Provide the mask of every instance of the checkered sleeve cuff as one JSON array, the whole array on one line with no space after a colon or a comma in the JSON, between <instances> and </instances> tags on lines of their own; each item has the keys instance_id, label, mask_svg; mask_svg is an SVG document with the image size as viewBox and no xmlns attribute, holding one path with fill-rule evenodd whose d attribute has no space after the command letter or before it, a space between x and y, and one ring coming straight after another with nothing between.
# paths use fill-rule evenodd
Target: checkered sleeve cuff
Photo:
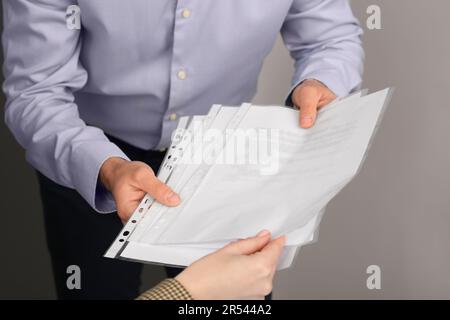
<instances>
[{"instance_id":1,"label":"checkered sleeve cuff","mask_svg":"<svg viewBox=\"0 0 450 320\"><path fill-rule=\"evenodd\" d=\"M188 291L184 287L182 284L175 279L166 279L153 288L145 292L139 296L136 300L191 300L193 299Z\"/></svg>"}]
</instances>

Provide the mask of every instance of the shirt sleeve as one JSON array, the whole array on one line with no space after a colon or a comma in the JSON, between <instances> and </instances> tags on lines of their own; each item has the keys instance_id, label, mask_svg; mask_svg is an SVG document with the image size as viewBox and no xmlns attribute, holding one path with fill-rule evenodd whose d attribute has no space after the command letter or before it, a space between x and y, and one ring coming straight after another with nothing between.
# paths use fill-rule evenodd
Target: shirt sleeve
<instances>
[{"instance_id":1,"label":"shirt sleeve","mask_svg":"<svg viewBox=\"0 0 450 320\"><path fill-rule=\"evenodd\" d=\"M87 73L79 61L80 49L80 30L72 30L66 26L66 9L75 2L68 0L3 0L4 28L2 37L4 52L4 70L5 80L3 87L7 100L5 106L5 122L17 140L25 149L28 162L47 177L61 185L76 189L91 206L99 212L105 213L115 211L115 206L112 197L98 186L98 173L103 162L110 157L116 156L129 160L117 146L110 142L100 129L87 125L80 117L73 93L87 83Z\"/></svg>"},{"instance_id":2,"label":"shirt sleeve","mask_svg":"<svg viewBox=\"0 0 450 320\"><path fill-rule=\"evenodd\" d=\"M299 84L306 79L316 79L323 83L338 96L342 97L359 88L362 80L364 54L360 38L362 31L358 21L354 16L348 0L294 0L281 29L281 33L285 44L295 62L295 69L290 92ZM290 93L285 103L290 104Z\"/></svg>"},{"instance_id":3,"label":"shirt sleeve","mask_svg":"<svg viewBox=\"0 0 450 320\"><path fill-rule=\"evenodd\" d=\"M140 295L136 300L193 300L189 292L185 289L183 285L175 279L166 279L153 288Z\"/></svg>"}]
</instances>

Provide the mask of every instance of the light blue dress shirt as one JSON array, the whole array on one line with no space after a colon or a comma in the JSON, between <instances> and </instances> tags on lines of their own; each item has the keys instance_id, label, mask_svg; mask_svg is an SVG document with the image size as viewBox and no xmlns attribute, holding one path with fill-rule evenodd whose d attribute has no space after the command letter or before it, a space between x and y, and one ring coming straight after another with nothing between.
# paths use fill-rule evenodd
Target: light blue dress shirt
<instances>
[{"instance_id":1,"label":"light blue dress shirt","mask_svg":"<svg viewBox=\"0 0 450 320\"><path fill-rule=\"evenodd\" d=\"M363 52L360 41L361 29L351 10L348 0L81 0L3 0L4 28L3 36L5 81L3 86L7 99L5 110L5 121L18 141L26 150L27 160L47 177L64 186L76 189L94 209L100 212L110 212L116 209L111 198L98 192L98 173L103 161L112 156L128 158L119 148L108 140L104 133L112 135L142 149L156 149L167 147L178 118L185 115L205 114L213 103L236 105L252 100L257 88L257 81L264 59L270 52L280 32L295 62L295 71L292 82L293 88L306 78L319 79L340 97L360 86L363 64ZM66 9L71 5L78 5L81 10L81 30L67 28Z\"/></svg>"}]
</instances>

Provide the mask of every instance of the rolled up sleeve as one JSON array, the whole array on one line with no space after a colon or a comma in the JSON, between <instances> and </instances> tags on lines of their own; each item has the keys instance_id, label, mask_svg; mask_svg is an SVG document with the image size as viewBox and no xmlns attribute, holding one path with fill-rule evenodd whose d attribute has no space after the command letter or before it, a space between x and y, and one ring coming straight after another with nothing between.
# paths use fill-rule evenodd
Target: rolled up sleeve
<instances>
[{"instance_id":1,"label":"rolled up sleeve","mask_svg":"<svg viewBox=\"0 0 450 320\"><path fill-rule=\"evenodd\" d=\"M290 94L295 87L306 79L315 79L321 81L338 96L342 97L359 88L362 81L364 54L360 38L362 31L358 21L354 16L348 0L294 0L284 23L281 31L284 42L295 62L295 70L292 82L292 87L286 100L289 105Z\"/></svg>"},{"instance_id":2,"label":"rolled up sleeve","mask_svg":"<svg viewBox=\"0 0 450 320\"><path fill-rule=\"evenodd\" d=\"M47 177L59 184L77 190L88 203L98 212L107 213L115 210L114 202L110 194L99 188L98 175L101 166L106 159L116 156L128 159L121 150L107 139L102 130L88 125L80 118L73 93L86 85L88 74L79 61L80 49L80 30L70 30L66 25L66 8L76 2L68 0L3 0L4 28L2 37L4 52L4 70L5 80L3 87L7 100L5 106L5 122L25 151L28 162Z\"/></svg>"}]
</instances>

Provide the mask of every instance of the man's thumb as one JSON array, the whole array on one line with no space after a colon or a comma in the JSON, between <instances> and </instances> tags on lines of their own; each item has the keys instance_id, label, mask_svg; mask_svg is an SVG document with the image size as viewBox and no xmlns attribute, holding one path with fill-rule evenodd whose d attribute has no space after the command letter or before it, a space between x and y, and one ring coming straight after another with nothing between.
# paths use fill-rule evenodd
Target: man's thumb
<instances>
[{"instance_id":1,"label":"man's thumb","mask_svg":"<svg viewBox=\"0 0 450 320\"><path fill-rule=\"evenodd\" d=\"M180 202L180 198L172 189L162 182L155 176L147 178L142 182L142 186L143 190L152 196L155 200L164 205L171 206L177 206Z\"/></svg>"}]
</instances>

